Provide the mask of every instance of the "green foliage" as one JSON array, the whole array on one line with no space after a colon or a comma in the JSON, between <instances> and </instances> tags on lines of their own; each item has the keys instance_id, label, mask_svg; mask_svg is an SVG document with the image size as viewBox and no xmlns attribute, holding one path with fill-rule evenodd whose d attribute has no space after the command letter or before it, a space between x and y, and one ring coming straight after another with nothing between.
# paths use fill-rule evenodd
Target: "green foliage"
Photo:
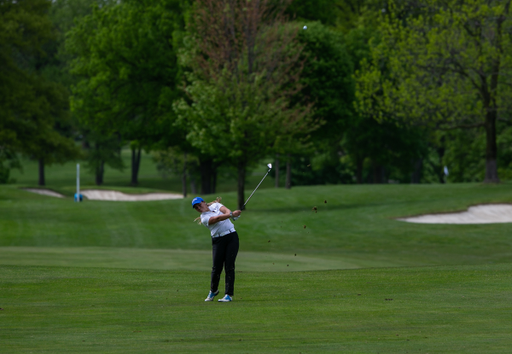
<instances>
[{"instance_id":1,"label":"green foliage","mask_svg":"<svg viewBox=\"0 0 512 354\"><path fill-rule=\"evenodd\" d=\"M90 131L83 137L86 153L86 168L95 175L95 181L97 185L103 185L105 166L106 165L114 169L122 170L124 167L123 161L121 157L121 149L123 141L121 140L120 136L112 136L100 134L95 131Z\"/></svg>"},{"instance_id":2,"label":"green foliage","mask_svg":"<svg viewBox=\"0 0 512 354\"><path fill-rule=\"evenodd\" d=\"M444 152L442 164L448 166L449 170L448 182L474 182L483 180L484 176L485 146L485 130L481 128L479 129L471 129L451 130L437 133L443 138L440 143L445 151ZM500 153L498 156L499 166L499 174L503 180L512 180L512 155L511 151L512 143L512 132L510 127L502 126L497 129L501 132L497 137L497 141Z\"/></svg>"},{"instance_id":3,"label":"green foliage","mask_svg":"<svg viewBox=\"0 0 512 354\"><path fill-rule=\"evenodd\" d=\"M329 184L349 184L354 183L354 169L350 161L344 156L340 156L335 149L331 149L320 151L311 156L291 156L291 186L305 186ZM286 166L283 162L280 166L280 175L285 176L286 170Z\"/></svg>"},{"instance_id":4,"label":"green foliage","mask_svg":"<svg viewBox=\"0 0 512 354\"><path fill-rule=\"evenodd\" d=\"M336 24L339 14L339 10L337 4L340 1L334 0L296 0L291 3L286 12L295 20L296 20L302 24L302 21L319 21L323 24L333 26Z\"/></svg>"},{"instance_id":5,"label":"green foliage","mask_svg":"<svg viewBox=\"0 0 512 354\"><path fill-rule=\"evenodd\" d=\"M370 43L376 44L375 43L378 39L378 35L372 27L366 27L362 25L357 27L353 28L344 36L345 40L345 46L351 58L353 65L354 72L360 71L362 62L366 62L371 59L371 54ZM354 83L354 89L355 87L355 81Z\"/></svg>"},{"instance_id":6,"label":"green foliage","mask_svg":"<svg viewBox=\"0 0 512 354\"><path fill-rule=\"evenodd\" d=\"M241 161L247 161L250 166L269 154L274 143L283 132L283 127L290 127L290 124L298 124L302 122L290 120L287 111L288 101L278 96L279 89L267 80L266 73L257 74L253 75L249 82L237 82L225 69L218 82L211 84L198 80L194 80L191 85L187 86L186 91L193 100L193 104L189 105L183 100L177 103L175 108L183 122L188 124L189 130L187 137L192 144L205 152L230 162L235 166ZM268 99L274 97L273 101Z\"/></svg>"},{"instance_id":7,"label":"green foliage","mask_svg":"<svg viewBox=\"0 0 512 354\"><path fill-rule=\"evenodd\" d=\"M505 127L499 127L498 130L500 133L497 138L498 147L500 152L498 156L499 162L499 173L502 179L507 180L512 180L512 129L509 125Z\"/></svg>"},{"instance_id":8,"label":"green foliage","mask_svg":"<svg viewBox=\"0 0 512 354\"><path fill-rule=\"evenodd\" d=\"M91 14L95 5L101 8L114 5L119 2L116 0L53 0L50 12L50 16L57 27L59 34L62 38L59 39L63 40L66 33L72 29L82 18Z\"/></svg>"},{"instance_id":9,"label":"green foliage","mask_svg":"<svg viewBox=\"0 0 512 354\"><path fill-rule=\"evenodd\" d=\"M427 144L425 130L417 128L400 126L392 122L378 122L372 118L362 116L355 119L344 141L344 146L354 165L368 159L368 164L362 174L362 181L373 183L386 183L388 179L407 183L411 182L411 171L415 160L424 158L427 152Z\"/></svg>"},{"instance_id":10,"label":"green foliage","mask_svg":"<svg viewBox=\"0 0 512 354\"><path fill-rule=\"evenodd\" d=\"M446 127L469 127L484 126L486 130L486 181L493 182L499 181L496 169L497 148L495 136L497 117L510 110L511 95L509 71L512 63L510 30L512 23L508 4L494 0L483 6L476 0L457 2L434 1L420 8L417 1L390 2L389 10L381 19L379 26L380 41L372 44L372 59L364 64L358 76L358 94L360 111L379 119L397 119L403 121L442 125Z\"/></svg>"},{"instance_id":11,"label":"green foliage","mask_svg":"<svg viewBox=\"0 0 512 354\"><path fill-rule=\"evenodd\" d=\"M361 25L367 27L371 27L375 25L375 13L382 11L383 3L377 0L294 0L287 10L287 14L294 20L301 22L318 21L323 24L342 32L347 33Z\"/></svg>"},{"instance_id":12,"label":"green foliage","mask_svg":"<svg viewBox=\"0 0 512 354\"><path fill-rule=\"evenodd\" d=\"M16 161L15 152L21 152L32 155L44 155L51 163L53 158L58 158L70 154L77 154L71 142L58 133L55 129L56 122L65 114L67 98L61 87L44 76L41 70L44 56L43 45L53 38L53 30L52 25L46 14L52 2L43 0L25 1L9 1L5 0L0 2L0 60L1 65L0 74L0 164L3 176L2 181L6 181L9 167L19 166Z\"/></svg>"},{"instance_id":13,"label":"green foliage","mask_svg":"<svg viewBox=\"0 0 512 354\"><path fill-rule=\"evenodd\" d=\"M270 153L300 149L305 143L309 134L315 127L309 115L309 108L292 101L292 96L302 88L298 81L302 69L300 58L302 47L296 39L300 27L295 24L284 24L282 16L283 2L276 5L268 1L250 3L203 0L197 3L189 28L190 34L180 55L180 63L190 71L186 75L187 83L185 91L188 97L175 103L174 108L187 132L187 140L202 153L237 168L239 192L238 208L242 207L244 200L244 188L246 169L253 166Z\"/></svg>"},{"instance_id":14,"label":"green foliage","mask_svg":"<svg viewBox=\"0 0 512 354\"><path fill-rule=\"evenodd\" d=\"M292 145L286 145L287 150L277 151L282 154L291 153L295 155L292 165L292 185L305 185L331 183L348 182L352 180L346 165L341 162L340 158L343 154L340 142L354 116L353 102L354 98L353 64L345 45L343 34L332 29L318 22L306 22L307 29L299 31L298 38L299 42L304 46L302 57L304 67L299 81L303 86L302 90L293 98L294 102L312 105L312 118L320 124L311 134L311 144L305 149L299 149Z\"/></svg>"},{"instance_id":15,"label":"green foliage","mask_svg":"<svg viewBox=\"0 0 512 354\"><path fill-rule=\"evenodd\" d=\"M36 160L44 160L45 164L50 165L53 163L62 163L79 158L81 154L73 139L69 126L69 117L68 94L65 88L59 83L48 81L42 81L37 84L41 85L39 94L46 97L48 104L47 108L45 112L46 125L40 128L40 134L36 135L31 139L25 142L23 152Z\"/></svg>"},{"instance_id":16,"label":"green foliage","mask_svg":"<svg viewBox=\"0 0 512 354\"><path fill-rule=\"evenodd\" d=\"M315 156L295 162L292 175L295 184L352 183L354 174L358 175L358 182L386 183L388 179L409 183L415 163L425 157L427 152L427 136L424 129L399 126L390 122L378 123L371 117L358 114L355 110L355 83L353 79L354 67L359 68L361 61L370 57L369 41L374 34L366 27L353 28L346 36L317 23L310 23L307 30L301 31L299 37L305 46L307 57L301 79L305 87L301 94L314 102L313 113L317 119L326 123L312 134L316 149Z\"/></svg>"},{"instance_id":17,"label":"green foliage","mask_svg":"<svg viewBox=\"0 0 512 354\"><path fill-rule=\"evenodd\" d=\"M176 46L183 23L179 1L175 0L167 0L157 1L148 0L144 1L129 1L113 5L100 7L95 5L92 14L83 18L76 27L71 30L67 42L68 51L76 56L71 65L72 73L82 78L73 89L72 110L87 125L108 133L119 132L128 140L135 139L147 146L169 132L161 130L169 127L163 121L172 111L168 102L178 97L176 87L178 69L176 59Z\"/></svg>"},{"instance_id":18,"label":"green foliage","mask_svg":"<svg viewBox=\"0 0 512 354\"><path fill-rule=\"evenodd\" d=\"M186 168L187 172L194 177L199 177L199 161L197 157L186 153L178 148L167 148L169 149L155 151L152 155L153 160L156 164L157 169L164 179L168 177L168 176L173 174L180 175L183 173L184 168Z\"/></svg>"},{"instance_id":19,"label":"green foliage","mask_svg":"<svg viewBox=\"0 0 512 354\"><path fill-rule=\"evenodd\" d=\"M0 149L0 184L4 184L15 180L10 180L10 170L14 168L21 169L21 165L18 157L16 153L12 152L7 149Z\"/></svg>"},{"instance_id":20,"label":"green foliage","mask_svg":"<svg viewBox=\"0 0 512 354\"><path fill-rule=\"evenodd\" d=\"M299 94L299 102L310 102L314 104L312 115L317 120L324 124L312 134L321 145L323 141L327 146L334 141L339 141L342 133L354 117L353 103L354 99L353 63L345 46L343 34L336 32L317 22L315 23L307 23L307 30L300 31L298 39L304 46L303 57L305 61L300 80L304 87Z\"/></svg>"},{"instance_id":21,"label":"green foliage","mask_svg":"<svg viewBox=\"0 0 512 354\"><path fill-rule=\"evenodd\" d=\"M66 44L68 52L74 57L70 64L71 72L79 78L73 89L71 100L72 111L88 131L94 131L88 137L90 143L92 137L98 139L93 145L102 147L89 153L89 165L100 172L104 163L121 168L120 159L118 152L120 147L115 138L108 138L112 133L126 141L136 141L140 148L150 149L160 140L170 141L174 139L173 145L178 144L180 137L173 126L174 115L171 108L171 102L179 96L176 87L179 71L176 59L176 51L184 24L179 0L146 0L140 1L113 2L102 6L94 2L91 14L83 17L69 33ZM138 165L136 158L132 167L132 183L137 184ZM108 160L101 161L102 156ZM109 146L112 150L107 152Z\"/></svg>"},{"instance_id":22,"label":"green foliage","mask_svg":"<svg viewBox=\"0 0 512 354\"><path fill-rule=\"evenodd\" d=\"M446 181L453 182L477 182L483 180L485 168L484 169L485 156L482 151L485 151L485 132L481 129L474 129L470 130L465 129L461 130L449 131L443 134L443 144L445 148L445 152L443 158L443 165L448 166L449 174Z\"/></svg>"}]
</instances>

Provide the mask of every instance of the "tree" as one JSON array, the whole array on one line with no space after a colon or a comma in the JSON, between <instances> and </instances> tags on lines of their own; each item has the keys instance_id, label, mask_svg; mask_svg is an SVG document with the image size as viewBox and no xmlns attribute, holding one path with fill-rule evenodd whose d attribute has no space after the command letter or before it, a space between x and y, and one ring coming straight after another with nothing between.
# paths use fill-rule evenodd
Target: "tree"
<instances>
[{"instance_id":1,"label":"tree","mask_svg":"<svg viewBox=\"0 0 512 354\"><path fill-rule=\"evenodd\" d=\"M419 183L421 177L415 179L411 178L415 163L422 160L426 155L427 149L424 130L420 128L401 126L389 121L378 122L371 117L359 116L352 122L343 144L349 156L356 168L356 183L387 183L388 179L404 182Z\"/></svg>"},{"instance_id":2,"label":"tree","mask_svg":"<svg viewBox=\"0 0 512 354\"><path fill-rule=\"evenodd\" d=\"M341 143L355 115L353 104L355 98L353 74L353 63L345 42L345 35L330 28L318 22L307 22L307 29L299 32L298 39L304 47L301 60L305 62L299 81L304 88L292 98L298 102L306 102L312 105L311 114L314 120L322 123L311 135L311 145L301 151L300 147L296 146L288 141L281 145L280 156L294 153L296 163L293 168L299 175L286 179L302 184L314 184L347 182L351 180L341 159L344 153ZM309 165L309 168L301 168Z\"/></svg>"},{"instance_id":3,"label":"tree","mask_svg":"<svg viewBox=\"0 0 512 354\"><path fill-rule=\"evenodd\" d=\"M24 151L29 157L38 161L39 167L39 185L45 185L45 166L56 162L61 163L82 157L81 151L74 141L80 134L81 127L70 113L69 104L70 88L74 80L68 69L68 64L71 58L64 50L65 36L68 31L74 27L75 21L91 13L93 3L102 6L115 2L115 0L53 0L47 13L52 23L52 36L41 45L42 51L34 54L32 61L33 70L38 76L38 81L41 86L41 94L46 96L49 101L50 111L47 116L53 129L32 138L33 142L37 141L32 150Z\"/></svg>"},{"instance_id":4,"label":"tree","mask_svg":"<svg viewBox=\"0 0 512 354\"><path fill-rule=\"evenodd\" d=\"M283 12L287 5L286 1L271 2L267 0L254 1L238 0L197 0L189 28L191 35L186 42L186 47L180 56L180 61L191 70L187 75L188 82L185 88L189 100L182 99L175 104L175 109L181 120L188 122L189 132L186 139L204 153L210 153L218 161L226 161L238 170L238 208L243 207L246 170L271 152L279 136L300 139L300 135L312 129L311 120L307 117L308 110L297 104L291 106L291 98L300 88L298 80L302 67L299 58L302 48L296 41L298 25L284 25Z\"/></svg>"},{"instance_id":5,"label":"tree","mask_svg":"<svg viewBox=\"0 0 512 354\"><path fill-rule=\"evenodd\" d=\"M45 166L55 163L64 163L71 160L74 160L82 156L79 148L75 143L71 129L69 119L68 91L61 84L47 80L42 79L36 85L40 91L38 95L46 98L47 106L44 112L46 124L41 129L40 134L37 134L30 138L30 143L25 142L21 151L33 159L38 161L38 174L39 178L38 184L43 187L46 183L45 178Z\"/></svg>"},{"instance_id":6,"label":"tree","mask_svg":"<svg viewBox=\"0 0 512 354\"><path fill-rule=\"evenodd\" d=\"M429 124L444 129L482 127L486 130L485 182L499 182L498 171L497 120L508 120L507 113L510 109L512 89L510 71L512 67L510 1L487 1L483 4L480 0L446 1L437 0L429 1L408 0L404 2L390 1L388 10L379 25L380 43L373 42L372 58L358 76L358 93L361 110L380 119L396 119L403 122Z\"/></svg>"},{"instance_id":7,"label":"tree","mask_svg":"<svg viewBox=\"0 0 512 354\"><path fill-rule=\"evenodd\" d=\"M111 136L103 134L94 130L84 131L83 142L83 146L86 151L86 167L91 173L95 175L95 184L99 186L104 184L105 164L115 169L122 170L124 167L123 161L121 157L121 149L123 141L120 136L111 135Z\"/></svg>"},{"instance_id":8,"label":"tree","mask_svg":"<svg viewBox=\"0 0 512 354\"><path fill-rule=\"evenodd\" d=\"M65 106L65 97L60 86L44 77L39 69L40 59L44 57L43 45L53 38L52 25L47 15L51 2L46 0L21 1L7 0L0 0L0 167L0 182L5 183L8 179L8 169L20 166L15 152L20 152L30 155L36 154L55 157L65 148L71 148L71 143L58 134L55 129L55 118L62 115Z\"/></svg>"},{"instance_id":9,"label":"tree","mask_svg":"<svg viewBox=\"0 0 512 354\"><path fill-rule=\"evenodd\" d=\"M47 14L52 22L52 37L42 45L42 53L36 53L33 58L33 70L39 77L42 85L41 94L46 94L51 112L48 112L53 122L53 130L33 138L37 140L34 151L25 152L29 157L38 161L39 167L39 185L45 185L45 166L77 159L82 156L80 149L75 142L79 135L76 124L72 119L69 108L69 88L71 79L66 67L68 59L62 51L65 33L72 24L73 18L71 14L65 14L70 17L62 16L63 9L69 4L67 0L54 1ZM81 4L83 8L87 2L90 8L91 0L85 1L74 1L73 8ZM82 13L87 10L81 9Z\"/></svg>"},{"instance_id":10,"label":"tree","mask_svg":"<svg viewBox=\"0 0 512 354\"><path fill-rule=\"evenodd\" d=\"M67 42L68 50L76 56L71 65L72 73L79 76L80 80L73 88L72 109L85 124L104 134L120 134L124 140L131 141L132 155L132 175L131 184L136 186L142 148L150 149L153 143L161 139L164 135L173 134L172 127L166 120L174 120L172 108L168 103L179 97L176 85L179 75L176 57L176 51L183 26L183 13L178 0L128 0L124 2L102 7L94 6L91 15L85 17L71 32Z\"/></svg>"},{"instance_id":11,"label":"tree","mask_svg":"<svg viewBox=\"0 0 512 354\"><path fill-rule=\"evenodd\" d=\"M336 25L337 20L340 15L339 11L340 9L339 0L294 0L285 12L298 21L304 21L308 22L313 21L320 21L322 24L332 26Z\"/></svg>"},{"instance_id":12,"label":"tree","mask_svg":"<svg viewBox=\"0 0 512 354\"><path fill-rule=\"evenodd\" d=\"M498 149L500 153L498 157L499 172L502 177L507 180L512 180L512 127L509 125L502 127L500 126L504 123L498 122L498 130L500 133L497 137Z\"/></svg>"},{"instance_id":13,"label":"tree","mask_svg":"<svg viewBox=\"0 0 512 354\"><path fill-rule=\"evenodd\" d=\"M168 174L173 173L181 176L182 180L182 193L184 198L187 197L188 192L187 185L187 179L190 179L191 191L194 195L198 193L196 179L199 174L199 161L197 157L182 150L177 147L173 148L169 148L165 150L158 150L153 153L153 159L157 165L157 169L162 175L165 178Z\"/></svg>"},{"instance_id":14,"label":"tree","mask_svg":"<svg viewBox=\"0 0 512 354\"><path fill-rule=\"evenodd\" d=\"M314 120L321 123L311 135L310 144L302 146L288 139L280 142L276 147L278 154L275 161L276 188L278 184L280 170L286 171L286 188L292 184L305 185L331 183L349 183L352 179L348 165L342 162L345 153L342 142L348 128L355 117L353 102L355 98L353 74L353 62L346 44L346 35L318 22L304 22L308 29L299 31L298 40L304 47L301 58L304 62L304 68L300 77L300 82L303 87L291 100L311 104L311 114ZM280 169L280 160L285 160L287 167ZM293 166L289 165L293 160Z\"/></svg>"},{"instance_id":15,"label":"tree","mask_svg":"<svg viewBox=\"0 0 512 354\"><path fill-rule=\"evenodd\" d=\"M482 127L478 129L459 129L441 132L444 151L443 152L443 166L448 166L449 175L445 177L447 181L456 182L475 182L483 180L485 169L485 157L484 153L485 149L485 131Z\"/></svg>"}]
</instances>

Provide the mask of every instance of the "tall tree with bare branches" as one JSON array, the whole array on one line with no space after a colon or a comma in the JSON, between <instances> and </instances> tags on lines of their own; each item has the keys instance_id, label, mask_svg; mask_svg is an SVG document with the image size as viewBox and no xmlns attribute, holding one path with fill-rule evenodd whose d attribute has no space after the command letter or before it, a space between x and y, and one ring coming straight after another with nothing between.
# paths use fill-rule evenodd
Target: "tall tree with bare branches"
<instances>
[{"instance_id":1,"label":"tall tree with bare branches","mask_svg":"<svg viewBox=\"0 0 512 354\"><path fill-rule=\"evenodd\" d=\"M192 144L219 161L228 162L238 169L238 207L243 207L246 170L272 152L277 141L286 141L302 142L315 126L309 114L309 107L291 103L291 97L301 89L299 79L303 64L300 58L302 47L296 39L299 26L285 22L284 12L290 1L286 0L271 1L267 0L196 0L189 28L190 35L180 56L181 64L190 69L184 89L189 99L177 101L174 108L189 131L187 137Z\"/></svg>"}]
</instances>

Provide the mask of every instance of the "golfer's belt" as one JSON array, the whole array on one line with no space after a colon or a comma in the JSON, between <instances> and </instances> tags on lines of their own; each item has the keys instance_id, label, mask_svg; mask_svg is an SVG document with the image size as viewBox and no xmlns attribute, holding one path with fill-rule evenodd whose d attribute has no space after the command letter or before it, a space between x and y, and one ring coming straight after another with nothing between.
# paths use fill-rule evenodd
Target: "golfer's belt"
<instances>
[{"instance_id":1,"label":"golfer's belt","mask_svg":"<svg viewBox=\"0 0 512 354\"><path fill-rule=\"evenodd\" d=\"M211 237L214 238L221 237L234 232L237 231L233 228L230 229L224 232L217 234Z\"/></svg>"}]
</instances>

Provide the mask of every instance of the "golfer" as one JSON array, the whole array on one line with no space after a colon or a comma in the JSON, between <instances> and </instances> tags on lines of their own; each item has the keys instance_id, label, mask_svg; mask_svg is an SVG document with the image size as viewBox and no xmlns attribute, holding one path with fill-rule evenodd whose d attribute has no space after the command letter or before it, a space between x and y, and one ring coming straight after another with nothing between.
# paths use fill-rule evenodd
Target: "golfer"
<instances>
[{"instance_id":1,"label":"golfer","mask_svg":"<svg viewBox=\"0 0 512 354\"><path fill-rule=\"evenodd\" d=\"M215 297L219 292L218 287L223 267L225 268L225 296L218 302L231 302L234 294L235 270L235 262L239 247L239 240L238 235L230 218L237 218L242 214L240 210L231 211L220 203L220 197L208 204L200 197L197 197L192 200L192 205L194 209L201 213L200 217L196 219L202 224L210 229L212 240L212 252L213 264L211 276L211 285L209 293L205 301L213 301Z\"/></svg>"}]
</instances>

